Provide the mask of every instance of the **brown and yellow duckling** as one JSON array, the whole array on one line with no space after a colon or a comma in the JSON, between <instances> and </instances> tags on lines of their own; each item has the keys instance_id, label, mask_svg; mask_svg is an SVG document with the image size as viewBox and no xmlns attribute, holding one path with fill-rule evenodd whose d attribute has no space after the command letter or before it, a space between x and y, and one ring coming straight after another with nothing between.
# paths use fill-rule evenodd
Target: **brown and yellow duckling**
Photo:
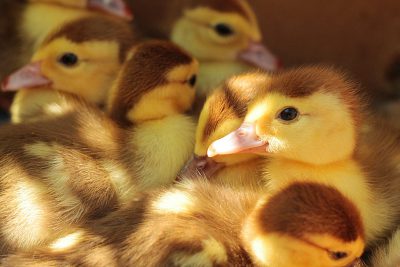
<instances>
[{"instance_id":1,"label":"brown and yellow duckling","mask_svg":"<svg viewBox=\"0 0 400 267\"><path fill-rule=\"evenodd\" d=\"M251 190L235 188L219 184L212 184L205 180L186 180L174 187L145 194L141 198L97 221L88 223L86 227L73 229L65 236L49 245L26 252L15 254L3 260L3 266L34 266L38 264L42 266L67 265L76 266L256 266L291 267L312 267L316 266L335 267L350 265L363 251L363 234L360 218L354 205L338 191L331 187L313 183L295 183L273 196ZM266 248L274 257L268 262L259 255L265 254L263 242L267 241L270 246ZM275 236L282 237L290 248L286 249L285 245L274 240ZM302 248L303 254L299 254L298 247Z\"/></svg>"},{"instance_id":2,"label":"brown and yellow duckling","mask_svg":"<svg viewBox=\"0 0 400 267\"><path fill-rule=\"evenodd\" d=\"M207 157L207 150L211 143L221 138L239 127L243 121L247 111L247 108L253 98L257 96L257 89L263 84L269 82L269 77L263 73L247 73L241 75L235 76L229 79L209 96L206 101L200 114L196 130L196 135L195 148L193 158L189 161L180 175L182 178L195 177L200 173L206 176L210 181L220 183L228 184L232 186L243 186L250 187L254 189L258 187L263 188L264 184L260 171L261 157L253 154L227 155L223 155L212 158Z\"/></svg>"},{"instance_id":3,"label":"brown and yellow duckling","mask_svg":"<svg viewBox=\"0 0 400 267\"><path fill-rule=\"evenodd\" d=\"M99 13L99 11L120 17L129 19L132 17L130 12L122 0L113 0L109 1L103 0L24 0L20 1L10 0L4 0L0 2L1 17L0 20L0 38L2 41L0 44L0 56L2 59L0 63L0 80L2 80L9 74L27 63L44 39L52 32L70 21ZM6 93L0 93L0 108L8 112L14 93L11 92Z\"/></svg>"},{"instance_id":4,"label":"brown and yellow duckling","mask_svg":"<svg viewBox=\"0 0 400 267\"><path fill-rule=\"evenodd\" d=\"M192 152L195 126L189 117L182 114L191 107L194 97L193 78L197 70L197 62L176 46L167 42L148 42L136 46L129 54L129 58L123 67L110 96L108 115L81 99L61 93L63 101L46 105L43 109L51 114L45 119L29 123L1 126L0 131L0 166L1 202L6 204L0 208L2 220L0 231L3 253L14 250L26 249L48 242L63 233L66 228L89 218L100 217L135 197L136 193L149 187L172 183ZM157 104L154 108L144 103Z\"/></svg>"},{"instance_id":5,"label":"brown and yellow duckling","mask_svg":"<svg viewBox=\"0 0 400 267\"><path fill-rule=\"evenodd\" d=\"M41 118L41 108L45 103L57 102L57 91L62 91L72 93L100 106L105 104L108 92L126 58L128 51L135 42L135 37L129 25L116 19L99 16L90 16L67 23L63 27L49 35L33 56L31 62L6 78L2 84L2 89L6 91L20 90L16 95L11 108L12 122L16 123Z\"/></svg>"},{"instance_id":6,"label":"brown and yellow duckling","mask_svg":"<svg viewBox=\"0 0 400 267\"><path fill-rule=\"evenodd\" d=\"M220 154L253 153L269 156L264 168L265 178L268 182L268 192L275 192L281 190L294 182L314 182L331 186L338 190L352 202L360 213L365 232L365 241L370 249L396 228L400 215L400 200L396 193L400 188L398 165L395 159L399 152L399 134L389 134L379 142L364 144L362 132L364 109L357 85L341 73L330 68L318 67L305 67L271 75L271 82L265 84L263 90L252 103L249 108L243 124L235 131L212 144L208 150L208 156L214 156ZM373 153L362 153L357 150L364 146L370 146L369 150L365 149L361 151L373 151Z\"/></svg>"},{"instance_id":7,"label":"brown and yellow duckling","mask_svg":"<svg viewBox=\"0 0 400 267\"><path fill-rule=\"evenodd\" d=\"M248 2L240 0L212 0L168 1L126 0L133 10L140 10L135 16L135 23L145 36L169 39L184 48L200 62L200 70L197 89L199 96L204 97L216 87L222 81L232 75L248 70L253 67L261 68L268 71L275 71L279 65L277 58L261 43L262 35L255 14Z\"/></svg>"}]
</instances>

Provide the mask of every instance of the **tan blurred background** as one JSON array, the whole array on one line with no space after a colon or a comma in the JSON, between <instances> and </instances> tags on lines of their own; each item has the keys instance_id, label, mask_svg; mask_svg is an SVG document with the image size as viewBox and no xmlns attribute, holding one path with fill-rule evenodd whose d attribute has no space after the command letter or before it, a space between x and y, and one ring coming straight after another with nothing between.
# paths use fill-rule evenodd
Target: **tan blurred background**
<instances>
[{"instance_id":1,"label":"tan blurred background","mask_svg":"<svg viewBox=\"0 0 400 267\"><path fill-rule=\"evenodd\" d=\"M264 41L272 51L280 57L285 67L302 64L323 62L330 63L350 71L355 79L359 79L368 90L380 97L388 97L393 99L395 95L400 95L400 1L396 0L336 0L332 1L310 0L248 0L257 13L264 36Z\"/></svg>"}]
</instances>

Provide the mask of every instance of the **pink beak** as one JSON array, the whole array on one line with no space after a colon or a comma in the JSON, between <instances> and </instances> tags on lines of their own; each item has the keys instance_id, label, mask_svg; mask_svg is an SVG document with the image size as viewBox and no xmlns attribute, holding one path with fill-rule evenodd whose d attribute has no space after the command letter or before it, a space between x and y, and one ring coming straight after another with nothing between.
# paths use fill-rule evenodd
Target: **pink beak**
<instances>
[{"instance_id":1,"label":"pink beak","mask_svg":"<svg viewBox=\"0 0 400 267\"><path fill-rule=\"evenodd\" d=\"M244 122L238 129L234 131L222 138L212 143L208 149L207 154L209 157L213 157L217 155L222 155L242 153L255 153L257 154L262 153L266 153L266 151L268 144L267 142L260 140L256 133L255 124L248 123Z\"/></svg>"},{"instance_id":2,"label":"pink beak","mask_svg":"<svg viewBox=\"0 0 400 267\"><path fill-rule=\"evenodd\" d=\"M120 17L128 20L132 20L133 19L133 15L130 9L127 5L123 0L87 0L87 5L89 9L92 9L102 11L106 13Z\"/></svg>"},{"instance_id":3,"label":"pink beak","mask_svg":"<svg viewBox=\"0 0 400 267\"><path fill-rule=\"evenodd\" d=\"M238 54L238 59L243 61L251 65L262 69L268 71L275 71L280 68L280 63L276 56L270 51L262 44L258 42L250 42L249 46Z\"/></svg>"},{"instance_id":4,"label":"pink beak","mask_svg":"<svg viewBox=\"0 0 400 267\"><path fill-rule=\"evenodd\" d=\"M41 73L41 62L33 62L26 65L20 69L14 72L3 80L1 87L2 91L16 91L22 88L29 88L52 84L52 82Z\"/></svg>"}]
</instances>

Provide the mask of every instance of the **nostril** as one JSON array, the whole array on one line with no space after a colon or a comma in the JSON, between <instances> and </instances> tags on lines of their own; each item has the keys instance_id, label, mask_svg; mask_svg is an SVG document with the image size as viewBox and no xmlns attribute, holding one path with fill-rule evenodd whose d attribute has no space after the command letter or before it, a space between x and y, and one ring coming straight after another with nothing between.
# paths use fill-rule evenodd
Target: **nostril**
<instances>
[{"instance_id":1,"label":"nostril","mask_svg":"<svg viewBox=\"0 0 400 267\"><path fill-rule=\"evenodd\" d=\"M244 130L239 130L237 134L239 137L243 137L246 136L247 132Z\"/></svg>"}]
</instances>

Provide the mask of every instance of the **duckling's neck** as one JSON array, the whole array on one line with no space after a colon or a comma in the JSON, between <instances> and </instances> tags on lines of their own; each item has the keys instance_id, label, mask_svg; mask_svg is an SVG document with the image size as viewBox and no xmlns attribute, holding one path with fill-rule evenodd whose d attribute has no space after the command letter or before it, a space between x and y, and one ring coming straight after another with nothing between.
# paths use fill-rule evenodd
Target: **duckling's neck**
<instances>
[{"instance_id":1,"label":"duckling's neck","mask_svg":"<svg viewBox=\"0 0 400 267\"><path fill-rule=\"evenodd\" d=\"M233 187L245 188L249 188L257 190L262 188L265 186L262 177L260 166L262 163L262 159L255 158L257 159L250 159L246 161L226 166L217 172L211 179L212 181L216 181L217 183L228 184Z\"/></svg>"},{"instance_id":2,"label":"duckling's neck","mask_svg":"<svg viewBox=\"0 0 400 267\"><path fill-rule=\"evenodd\" d=\"M182 114L175 114L156 120L149 120L135 125L128 141L134 148L137 152L137 157L133 162L137 168L137 172L141 187L144 189L170 184L175 180L178 173L192 154L194 146L194 140L195 124L190 117Z\"/></svg>"},{"instance_id":3,"label":"duckling's neck","mask_svg":"<svg viewBox=\"0 0 400 267\"><path fill-rule=\"evenodd\" d=\"M64 7L56 5L40 3L30 3L25 11L22 21L21 25L24 36L28 36L30 40L35 40L34 49L36 49L38 45L42 43L43 39L52 31L59 27L65 23L89 14L91 12L83 9L77 9Z\"/></svg>"},{"instance_id":4,"label":"duckling's neck","mask_svg":"<svg viewBox=\"0 0 400 267\"><path fill-rule=\"evenodd\" d=\"M385 230L386 226L391 224L391 212L386 202L375 194L368 177L362 170L359 164L351 157L338 161L325 164L317 165L284 159L276 159L278 158L269 159L264 170L266 182L270 191L274 192L283 188L297 181L302 182L311 182L324 184L336 188L353 202L359 210L363 220L366 237L366 242L371 242L378 236L382 235Z\"/></svg>"}]
</instances>

